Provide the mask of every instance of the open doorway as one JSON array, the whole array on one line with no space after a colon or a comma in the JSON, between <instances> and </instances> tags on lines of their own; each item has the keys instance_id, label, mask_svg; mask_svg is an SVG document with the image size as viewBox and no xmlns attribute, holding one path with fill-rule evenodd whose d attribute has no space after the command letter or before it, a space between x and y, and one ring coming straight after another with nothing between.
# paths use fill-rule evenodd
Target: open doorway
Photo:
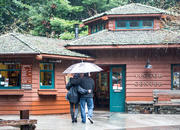
<instances>
[{"instance_id":1,"label":"open doorway","mask_svg":"<svg viewBox=\"0 0 180 130\"><path fill-rule=\"evenodd\" d=\"M109 73L110 67L106 66L101 67L103 66L100 67L104 69L103 70L102 72L95 73L93 76L95 83L94 98L94 104L95 110L107 110L109 111L110 96L108 95L110 94L109 89Z\"/></svg>"}]
</instances>

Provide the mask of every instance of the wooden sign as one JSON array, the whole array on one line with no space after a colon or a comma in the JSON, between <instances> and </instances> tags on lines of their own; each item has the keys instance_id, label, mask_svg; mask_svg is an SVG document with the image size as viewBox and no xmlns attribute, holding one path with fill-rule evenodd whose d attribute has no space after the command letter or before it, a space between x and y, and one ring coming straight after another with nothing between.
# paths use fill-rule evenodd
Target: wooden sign
<instances>
[{"instance_id":1,"label":"wooden sign","mask_svg":"<svg viewBox=\"0 0 180 130\"><path fill-rule=\"evenodd\" d=\"M32 89L32 65L27 64L23 64L22 66L21 64L21 88L24 89Z\"/></svg>"}]
</instances>

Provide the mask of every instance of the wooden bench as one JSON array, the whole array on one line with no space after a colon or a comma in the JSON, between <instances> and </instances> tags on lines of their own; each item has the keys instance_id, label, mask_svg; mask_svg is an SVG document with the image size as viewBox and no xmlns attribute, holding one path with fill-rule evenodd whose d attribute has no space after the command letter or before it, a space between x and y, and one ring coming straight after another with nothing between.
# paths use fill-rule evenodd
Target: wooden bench
<instances>
[{"instance_id":1,"label":"wooden bench","mask_svg":"<svg viewBox=\"0 0 180 130\"><path fill-rule=\"evenodd\" d=\"M21 130L35 130L36 126L34 125L37 124L37 120L33 120L29 119L29 110L24 110L20 111L20 119L18 120L6 120L0 119L0 126L7 126L20 127Z\"/></svg>"},{"instance_id":2,"label":"wooden bench","mask_svg":"<svg viewBox=\"0 0 180 130\"><path fill-rule=\"evenodd\" d=\"M154 111L155 113L159 113L159 109L165 106L180 107L180 90L153 90L154 102Z\"/></svg>"}]
</instances>

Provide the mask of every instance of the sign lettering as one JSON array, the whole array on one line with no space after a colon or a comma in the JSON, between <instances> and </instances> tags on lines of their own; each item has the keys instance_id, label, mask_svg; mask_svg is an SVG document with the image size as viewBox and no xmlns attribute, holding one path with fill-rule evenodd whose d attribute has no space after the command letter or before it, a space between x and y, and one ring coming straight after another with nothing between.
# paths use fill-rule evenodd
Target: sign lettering
<instances>
[{"instance_id":1,"label":"sign lettering","mask_svg":"<svg viewBox=\"0 0 180 130\"><path fill-rule=\"evenodd\" d=\"M162 86L162 83L159 81L137 81L133 84L137 87L158 87ZM149 73L151 74L147 73L149 74L145 73L140 73L142 74L136 74L135 77L139 79L145 80L148 79L153 79L151 80L156 79L161 79L162 78L162 74L158 73Z\"/></svg>"}]
</instances>

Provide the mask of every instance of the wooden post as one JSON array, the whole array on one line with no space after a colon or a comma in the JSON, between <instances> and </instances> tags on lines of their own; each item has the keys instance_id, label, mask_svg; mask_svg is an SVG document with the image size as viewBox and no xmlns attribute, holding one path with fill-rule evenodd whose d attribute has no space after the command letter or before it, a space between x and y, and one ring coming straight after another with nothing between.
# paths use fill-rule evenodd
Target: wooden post
<instances>
[{"instance_id":1,"label":"wooden post","mask_svg":"<svg viewBox=\"0 0 180 130\"><path fill-rule=\"evenodd\" d=\"M20 119L29 119L29 110L20 110Z\"/></svg>"},{"instance_id":2,"label":"wooden post","mask_svg":"<svg viewBox=\"0 0 180 130\"><path fill-rule=\"evenodd\" d=\"M29 110L20 110L20 119L29 119ZM30 125L21 125L20 128L20 130L32 130Z\"/></svg>"}]
</instances>

